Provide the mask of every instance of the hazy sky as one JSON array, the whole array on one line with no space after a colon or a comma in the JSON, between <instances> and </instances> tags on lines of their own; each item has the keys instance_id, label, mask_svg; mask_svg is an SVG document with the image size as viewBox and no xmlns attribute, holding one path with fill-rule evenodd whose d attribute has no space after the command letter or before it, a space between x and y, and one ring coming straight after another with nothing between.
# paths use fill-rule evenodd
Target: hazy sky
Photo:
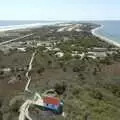
<instances>
[{"instance_id":1,"label":"hazy sky","mask_svg":"<svg viewBox=\"0 0 120 120\"><path fill-rule=\"evenodd\" d=\"M120 21L120 0L0 0L0 20L41 20L92 20L119 19Z\"/></svg>"}]
</instances>

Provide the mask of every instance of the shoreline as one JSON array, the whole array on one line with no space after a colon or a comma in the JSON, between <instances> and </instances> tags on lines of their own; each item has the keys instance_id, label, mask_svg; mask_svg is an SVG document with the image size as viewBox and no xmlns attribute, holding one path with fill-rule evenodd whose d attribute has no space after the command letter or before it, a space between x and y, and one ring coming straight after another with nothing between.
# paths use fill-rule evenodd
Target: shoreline
<instances>
[{"instance_id":1,"label":"shoreline","mask_svg":"<svg viewBox=\"0 0 120 120\"><path fill-rule=\"evenodd\" d=\"M104 41L117 47L120 47L120 43L117 42L113 40L101 35L96 33L96 31L104 27L104 25L101 25L101 26L91 30L91 33L96 37L100 38L101 40L105 40Z\"/></svg>"},{"instance_id":2,"label":"shoreline","mask_svg":"<svg viewBox=\"0 0 120 120\"><path fill-rule=\"evenodd\" d=\"M29 29L33 28L37 28L47 25L53 25L58 23L59 22L54 22L52 23L40 23L28 24L18 25L4 26L0 26L0 32L10 31L9 30L11 31L12 30L26 29L29 28Z\"/></svg>"}]
</instances>

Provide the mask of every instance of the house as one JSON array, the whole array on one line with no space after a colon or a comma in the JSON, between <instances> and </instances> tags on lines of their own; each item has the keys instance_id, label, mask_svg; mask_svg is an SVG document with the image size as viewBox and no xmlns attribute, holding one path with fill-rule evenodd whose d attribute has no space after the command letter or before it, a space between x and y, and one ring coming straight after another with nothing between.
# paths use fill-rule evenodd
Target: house
<instances>
[{"instance_id":1,"label":"house","mask_svg":"<svg viewBox=\"0 0 120 120\"><path fill-rule=\"evenodd\" d=\"M58 114L58 115L63 113L63 104L64 106L63 101L62 102L59 98L51 96L45 96L42 98L38 95L40 94L36 94L36 96L34 100L35 100L33 103L36 107L43 111L50 111L54 113L54 114Z\"/></svg>"},{"instance_id":2,"label":"house","mask_svg":"<svg viewBox=\"0 0 120 120\"><path fill-rule=\"evenodd\" d=\"M43 100L44 106L46 110L49 110L57 114L61 114L63 112L62 107L63 109L63 102L58 99L59 98L47 96L43 98Z\"/></svg>"}]
</instances>

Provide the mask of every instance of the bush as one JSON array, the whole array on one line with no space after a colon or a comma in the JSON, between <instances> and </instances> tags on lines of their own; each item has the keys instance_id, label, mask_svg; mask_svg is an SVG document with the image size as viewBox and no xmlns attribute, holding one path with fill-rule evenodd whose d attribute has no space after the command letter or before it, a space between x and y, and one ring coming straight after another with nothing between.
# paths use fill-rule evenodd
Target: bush
<instances>
[{"instance_id":1,"label":"bush","mask_svg":"<svg viewBox=\"0 0 120 120\"><path fill-rule=\"evenodd\" d=\"M69 61L72 57L70 53L65 53L63 57L61 58L65 61Z\"/></svg>"},{"instance_id":2,"label":"bush","mask_svg":"<svg viewBox=\"0 0 120 120\"><path fill-rule=\"evenodd\" d=\"M63 71L66 72L67 70L66 66L65 68L64 66Z\"/></svg>"},{"instance_id":3,"label":"bush","mask_svg":"<svg viewBox=\"0 0 120 120\"><path fill-rule=\"evenodd\" d=\"M93 75L96 75L97 73L97 68L94 68Z\"/></svg>"},{"instance_id":4,"label":"bush","mask_svg":"<svg viewBox=\"0 0 120 120\"><path fill-rule=\"evenodd\" d=\"M98 90L97 89L92 91L91 96L96 99L101 100L103 99L103 97L102 93Z\"/></svg>"},{"instance_id":5,"label":"bush","mask_svg":"<svg viewBox=\"0 0 120 120\"><path fill-rule=\"evenodd\" d=\"M61 95L65 92L66 88L67 87L65 83L64 82L61 84L57 84L59 83L55 84L54 88L57 93L57 94Z\"/></svg>"},{"instance_id":6,"label":"bush","mask_svg":"<svg viewBox=\"0 0 120 120\"><path fill-rule=\"evenodd\" d=\"M72 91L73 96L77 96L80 92L80 88L77 86L75 86Z\"/></svg>"},{"instance_id":7,"label":"bush","mask_svg":"<svg viewBox=\"0 0 120 120\"><path fill-rule=\"evenodd\" d=\"M60 61L59 64L61 68L64 66L64 63Z\"/></svg>"},{"instance_id":8,"label":"bush","mask_svg":"<svg viewBox=\"0 0 120 120\"><path fill-rule=\"evenodd\" d=\"M100 59L100 63L107 65L111 65L112 63L111 58L106 57L105 59L101 60Z\"/></svg>"},{"instance_id":9,"label":"bush","mask_svg":"<svg viewBox=\"0 0 120 120\"><path fill-rule=\"evenodd\" d=\"M4 75L4 72L2 71L0 71L0 75Z\"/></svg>"},{"instance_id":10,"label":"bush","mask_svg":"<svg viewBox=\"0 0 120 120\"><path fill-rule=\"evenodd\" d=\"M0 110L0 120L2 120L2 114Z\"/></svg>"},{"instance_id":11,"label":"bush","mask_svg":"<svg viewBox=\"0 0 120 120\"><path fill-rule=\"evenodd\" d=\"M80 68L76 66L77 67L73 67L73 72L79 72L80 70Z\"/></svg>"},{"instance_id":12,"label":"bush","mask_svg":"<svg viewBox=\"0 0 120 120\"><path fill-rule=\"evenodd\" d=\"M48 66L49 66L53 63L52 62L50 59L48 62Z\"/></svg>"},{"instance_id":13,"label":"bush","mask_svg":"<svg viewBox=\"0 0 120 120\"><path fill-rule=\"evenodd\" d=\"M120 88L117 86L113 85L112 87L111 85L111 90L114 95L118 97L120 97Z\"/></svg>"},{"instance_id":14,"label":"bush","mask_svg":"<svg viewBox=\"0 0 120 120\"><path fill-rule=\"evenodd\" d=\"M44 72L45 70L45 68L43 66L41 69L40 67L37 71L38 74L40 74Z\"/></svg>"},{"instance_id":15,"label":"bush","mask_svg":"<svg viewBox=\"0 0 120 120\"><path fill-rule=\"evenodd\" d=\"M11 112L12 111L13 112L17 112L18 114L19 110L19 109L23 102L23 96L17 96L11 99L9 104Z\"/></svg>"}]
</instances>

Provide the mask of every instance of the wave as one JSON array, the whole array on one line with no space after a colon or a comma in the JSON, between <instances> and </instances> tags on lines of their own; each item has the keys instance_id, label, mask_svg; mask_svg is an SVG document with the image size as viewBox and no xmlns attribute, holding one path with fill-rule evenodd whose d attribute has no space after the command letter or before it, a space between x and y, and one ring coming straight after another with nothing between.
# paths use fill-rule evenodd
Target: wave
<instances>
[{"instance_id":1,"label":"wave","mask_svg":"<svg viewBox=\"0 0 120 120\"><path fill-rule=\"evenodd\" d=\"M46 25L53 25L59 23L57 22L49 22L47 23L38 23L30 24L16 25L4 26L0 26L0 32L2 32L12 30L22 29L31 28L35 28L40 27Z\"/></svg>"},{"instance_id":2,"label":"wave","mask_svg":"<svg viewBox=\"0 0 120 120\"><path fill-rule=\"evenodd\" d=\"M96 32L104 27L104 25L101 25L101 26L91 30L91 32L94 36L98 37L108 43L116 46L116 47L120 47L120 43L117 42L113 40L108 38L105 36L99 34Z\"/></svg>"}]
</instances>

